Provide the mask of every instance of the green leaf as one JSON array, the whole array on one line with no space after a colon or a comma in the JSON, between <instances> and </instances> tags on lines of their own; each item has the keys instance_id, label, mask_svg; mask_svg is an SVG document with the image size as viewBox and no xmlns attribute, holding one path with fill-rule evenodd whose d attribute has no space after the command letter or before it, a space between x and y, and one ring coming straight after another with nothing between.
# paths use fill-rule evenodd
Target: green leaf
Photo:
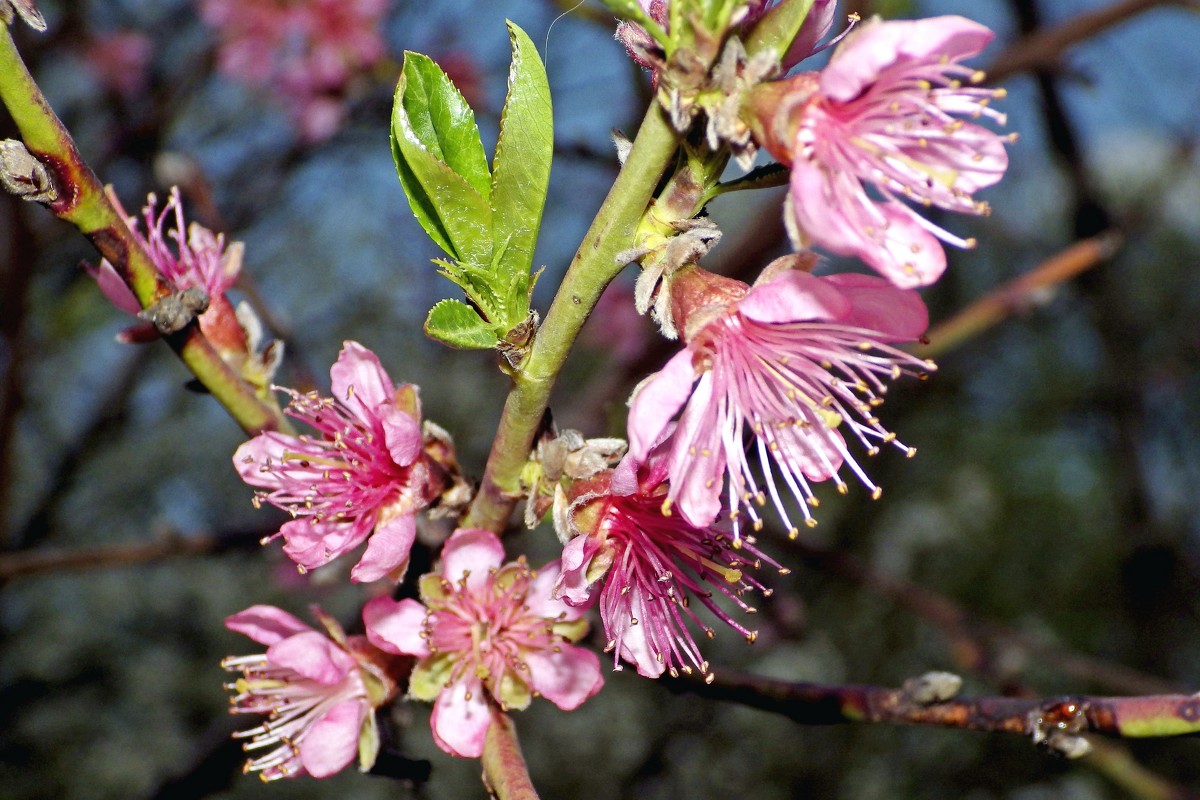
<instances>
[{"instance_id":1,"label":"green leaf","mask_svg":"<svg viewBox=\"0 0 1200 800\"><path fill-rule=\"evenodd\" d=\"M496 258L496 267L514 292L504 299L516 318L524 318L528 305L529 275L547 192L553 152L553 119L550 94L546 73L533 42L516 24L508 22L513 55L508 78L508 91L500 123L500 132L493 164L491 203L493 214L493 253Z\"/></svg>"},{"instance_id":2,"label":"green leaf","mask_svg":"<svg viewBox=\"0 0 1200 800\"><path fill-rule=\"evenodd\" d=\"M404 67L397 87L392 119L392 148L399 179L418 222L440 248L458 261L489 264L492 248L492 214L488 199L490 192L490 175L470 110L441 70L427 58L413 53L406 53Z\"/></svg>"},{"instance_id":3,"label":"green leaf","mask_svg":"<svg viewBox=\"0 0 1200 800\"><path fill-rule=\"evenodd\" d=\"M491 325L484 321L475 310L466 304L456 300L448 299L439 302L431 309L424 326L425 333L432 338L454 347L462 349L489 349L497 344L498 338Z\"/></svg>"},{"instance_id":4,"label":"green leaf","mask_svg":"<svg viewBox=\"0 0 1200 800\"><path fill-rule=\"evenodd\" d=\"M421 53L405 52L401 79L405 84L402 106L419 141L433 155L470 183L479 192L487 198L491 182L486 157L473 111L457 88L436 62Z\"/></svg>"}]
</instances>

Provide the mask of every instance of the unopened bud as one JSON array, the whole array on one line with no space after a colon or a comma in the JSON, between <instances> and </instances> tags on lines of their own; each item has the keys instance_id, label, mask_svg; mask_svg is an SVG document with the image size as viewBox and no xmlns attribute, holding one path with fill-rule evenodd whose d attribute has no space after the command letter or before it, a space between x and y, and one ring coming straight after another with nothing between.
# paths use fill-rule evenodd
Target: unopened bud
<instances>
[{"instance_id":1,"label":"unopened bud","mask_svg":"<svg viewBox=\"0 0 1200 800\"><path fill-rule=\"evenodd\" d=\"M165 296L146 309L138 313L138 317L151 323L160 334L167 335L180 331L208 308L210 299L208 295L202 288L193 286L180 292Z\"/></svg>"},{"instance_id":2,"label":"unopened bud","mask_svg":"<svg viewBox=\"0 0 1200 800\"><path fill-rule=\"evenodd\" d=\"M0 185L13 195L28 201L45 203L56 200L59 194L44 164L33 155L22 142L12 139L0 140ZM2 15L6 0L0 0L0 17Z\"/></svg>"},{"instance_id":3,"label":"unopened bud","mask_svg":"<svg viewBox=\"0 0 1200 800\"><path fill-rule=\"evenodd\" d=\"M14 13L31 27L40 32L46 32L47 26L44 18L34 5L33 0L0 0L0 20L7 25L11 25L14 19Z\"/></svg>"}]
</instances>

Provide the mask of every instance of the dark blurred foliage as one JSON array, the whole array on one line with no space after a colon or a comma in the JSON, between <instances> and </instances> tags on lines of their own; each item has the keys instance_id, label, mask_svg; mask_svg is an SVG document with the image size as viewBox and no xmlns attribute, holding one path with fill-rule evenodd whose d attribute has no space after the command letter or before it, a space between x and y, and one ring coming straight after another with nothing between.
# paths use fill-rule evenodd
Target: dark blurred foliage
<instances>
[{"instance_id":1,"label":"dark blurred foliage","mask_svg":"<svg viewBox=\"0 0 1200 800\"><path fill-rule=\"evenodd\" d=\"M928 383L900 382L881 414L920 454L912 461L887 453L868 465L886 493L873 504L861 489L822 493L821 525L803 548L766 533L762 544L795 570L760 611L761 640L751 648L722 630L707 650L715 666L799 680L888 684L935 667L964 673L967 693L1139 693L1151 688L1109 668L1122 665L1182 691L1200 686L1200 429L1200 210L1195 136L1200 129L1200 16L1171 4L1117 3L1139 13L1007 80L1010 129L1020 131L1007 181L986 196L996 211L989 219L945 221L981 245L953 256L946 279L925 293L936 321L1082 237L1114 226L1126 236L1118 256L945 357ZM40 208L0 200L0 496L4 557L55 549L224 537L216 554L25 575L0 586L0 798L483 796L477 763L450 760L431 745L425 707L401 704L393 715L392 771L405 771L404 757L433 761L425 786L354 774L269 786L239 775L218 660L250 645L222 628L222 618L253 603L272 602L299 613L312 601L351 621L363 597L338 574L299 579L275 548L252 543L280 520L253 509L228 460L242 436L211 400L185 390L188 375L164 348L119 346L111 337L126 324L76 265L93 256L85 242ZM371 346L397 379L420 383L426 414L454 433L466 468L478 474L506 388L491 356L443 351L419 334L425 310L450 291L427 261L436 253L410 217L392 167L385 130L397 64L385 65L351 98L347 125L324 144L303 146L279 100L214 74L213 37L186 0L41 0L50 34L20 36L21 49L85 155L131 210L178 181L194 218L247 243L245 294L258 298L289 354L280 382L321 386L343 338ZM606 691L571 715L537 702L517 720L535 782L546 797L1113 798L1127 796L1130 772L1111 757L1066 763L1015 737L876 726L804 729L766 713L678 696L627 671L612 673ZM476 82L485 142L493 140L508 58L505 15L522 25L545 51L554 95L559 149L537 262L547 266L536 301L542 309L616 169L608 129L633 130L648 92L605 26L546 2L456 2L396 4L385 25L389 52L426 51ZM553 407L559 419L595 435L620 433L627 389L670 354L644 321L616 311L600 315L566 372ZM965 13L998 29L992 60L1027 35L1107 6L1099 0L877 3L889 15ZM713 255L713 267L749 277L782 247L777 196L722 199L713 210L728 235ZM87 54L95 39L126 30L147 36L146 76L129 93L104 81ZM1122 744L1149 772L1200 793L1200 744L1190 739ZM974 621L954 627L913 611L918 585L965 609ZM511 540L539 560L554 556L554 535L546 528Z\"/></svg>"}]
</instances>

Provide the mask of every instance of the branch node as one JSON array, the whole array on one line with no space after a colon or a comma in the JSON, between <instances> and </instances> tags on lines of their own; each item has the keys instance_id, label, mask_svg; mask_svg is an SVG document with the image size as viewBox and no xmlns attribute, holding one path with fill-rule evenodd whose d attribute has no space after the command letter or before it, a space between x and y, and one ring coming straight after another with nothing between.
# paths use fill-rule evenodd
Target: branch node
<instances>
[{"instance_id":1,"label":"branch node","mask_svg":"<svg viewBox=\"0 0 1200 800\"><path fill-rule=\"evenodd\" d=\"M151 323L160 334L166 336L182 330L198 315L207 309L210 301L208 294L200 287L194 286L161 298L149 307L138 313L138 317Z\"/></svg>"},{"instance_id":2,"label":"branch node","mask_svg":"<svg viewBox=\"0 0 1200 800\"><path fill-rule=\"evenodd\" d=\"M1027 722L1027 729L1034 743L1070 759L1082 757L1091 751L1092 745L1081 733L1088 729L1087 710L1087 703L1074 699L1069 698L1041 706L1030 713Z\"/></svg>"}]
</instances>

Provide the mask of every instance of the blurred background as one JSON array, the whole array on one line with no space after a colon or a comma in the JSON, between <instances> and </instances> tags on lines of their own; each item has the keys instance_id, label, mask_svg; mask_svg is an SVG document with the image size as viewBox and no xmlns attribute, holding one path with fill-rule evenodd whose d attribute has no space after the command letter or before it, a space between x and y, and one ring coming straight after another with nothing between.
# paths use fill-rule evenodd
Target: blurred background
<instances>
[{"instance_id":1,"label":"blurred background","mask_svg":"<svg viewBox=\"0 0 1200 800\"><path fill-rule=\"evenodd\" d=\"M960 12L997 29L997 39L977 64L1008 89L1009 130L1019 131L1006 181L986 194L992 217L943 221L954 232L979 238L978 249L952 253L947 277L924 293L936 323L1088 237L1118 231L1121 249L1066 285L1016 298L1009 318L942 354L932 380L899 382L880 416L919 456L885 453L867 466L886 493L876 503L856 484L845 498L822 486L821 525L799 544L767 531L761 545L794 571L761 606L755 646L724 630L705 649L714 666L795 680L893 685L932 668L962 673L967 694L1137 694L1200 689L1200 177L1200 16L1194 3L1135 0L934 0L843 3L842 11L908 17ZM189 376L165 347L120 345L113 336L129 325L79 266L97 258L83 239L40 207L0 196L0 798L483 797L478 762L455 761L432 746L425 706L398 704L390 756L411 781L347 774L261 786L241 765L218 661L254 647L222 627L222 618L255 603L275 603L302 616L313 601L350 621L364 597L335 573L300 578L276 547L256 544L281 521L271 510L255 511L229 460L243 435L213 401L187 389ZM543 52L554 96L557 152L536 264L546 265L534 304L542 310L617 170L609 129L633 133L649 96L647 76L630 64L600 6L543 0L415 2L290 0L291 7L332 7L339 25L360 14L344 70L300 82L307 42L297 33L281 44L290 62L262 61L271 27L235 29L230 8L279 5L275 0L38 0L50 32L18 31L20 50L90 163L131 211L178 183L190 217L247 245L239 297L251 300L288 352L279 383L326 388L328 368L345 338L373 348L396 380L419 383L426 414L454 434L466 471L479 475L507 386L489 353L448 352L420 335L426 309L456 291L428 263L438 253L413 221L393 168L386 132L391 97L404 49L435 57L473 104L490 151L508 72L507 16L523 27ZM516 718L535 784L547 798L1156 798L1200 796L1200 744L1194 739L1112 743L1079 762L1054 757L1018 736L882 726L801 727L771 714L675 694L628 671L610 674L604 693L569 715L540 702ZM612 285L567 368L553 404L557 421L591 435L621 435L627 391L672 352L630 307L631 281ZM726 233L707 266L748 279L787 246L775 192L723 197L711 210ZM509 540L537 564L555 554L554 534L547 527ZM0 137L15 133L0 113Z\"/></svg>"}]
</instances>

